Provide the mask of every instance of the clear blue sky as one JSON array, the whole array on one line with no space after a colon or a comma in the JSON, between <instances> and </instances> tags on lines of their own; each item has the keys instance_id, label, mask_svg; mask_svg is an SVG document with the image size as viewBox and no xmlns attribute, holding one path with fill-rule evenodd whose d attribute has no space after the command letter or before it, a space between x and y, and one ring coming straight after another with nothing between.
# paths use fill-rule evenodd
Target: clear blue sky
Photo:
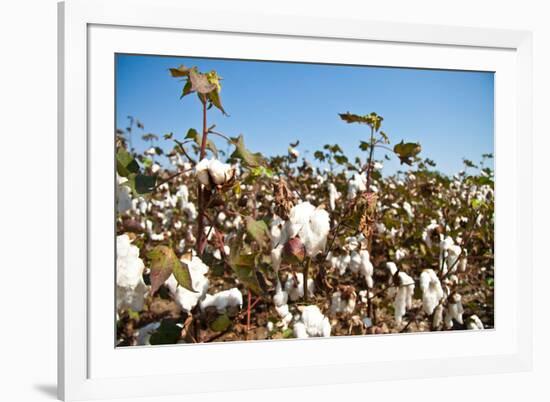
<instances>
[{"instance_id":1,"label":"clear blue sky","mask_svg":"<svg viewBox=\"0 0 550 402\"><path fill-rule=\"evenodd\" d=\"M383 128L393 144L402 140L421 143L423 148L421 156L432 158L443 173L453 174L462 169L462 158L479 161L482 153L493 153L494 77L492 73L327 65L132 55L118 55L116 59L117 127L126 128L128 114L137 117L145 126L144 133L153 132L161 138L159 145L167 150L173 145L164 142L162 135L172 131L180 140L191 127L199 129L201 125L201 107L194 94L179 100L183 82L170 76L168 69L179 65L196 66L202 71L216 70L223 78L221 96L223 105L230 116L226 117L214 108L209 111L209 125L216 124L218 130L230 136L244 134L248 148L266 155L285 154L290 142L300 139L299 151L311 160L313 152L327 143L338 143L350 159L362 152L358 148L359 140L367 140L367 127L360 125L349 125L340 120L337 114L348 111L358 114L375 112L384 117ZM399 169L399 162L392 158L392 162L385 162L385 174L392 173ZM140 152L147 147L138 134L133 137L133 145ZM224 151L228 148L216 141Z\"/></svg>"}]
</instances>

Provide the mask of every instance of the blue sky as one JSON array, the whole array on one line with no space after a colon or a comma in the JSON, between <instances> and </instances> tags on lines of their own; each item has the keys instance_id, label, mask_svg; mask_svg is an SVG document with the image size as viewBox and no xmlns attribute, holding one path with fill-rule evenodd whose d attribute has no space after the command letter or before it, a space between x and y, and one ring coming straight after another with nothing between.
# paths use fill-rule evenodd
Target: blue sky
<instances>
[{"instance_id":1,"label":"blue sky","mask_svg":"<svg viewBox=\"0 0 550 402\"><path fill-rule=\"evenodd\" d=\"M216 70L223 78L221 96L224 107L230 116L226 117L214 108L209 111L208 124L216 124L216 129L230 136L243 134L248 148L269 155L286 154L289 143L300 138L300 154L313 160L312 153L326 143L339 144L350 159L357 155L365 155L358 148L359 141L368 139L368 128L361 125L349 125L340 120L338 113L349 112L359 114L375 112L384 117L383 130L388 134L393 145L403 139L407 142L420 142L423 148L421 156L433 159L441 172L452 174L462 170L462 158L479 161L482 153L493 153L494 77L492 73L309 64L132 55L116 55L116 127L125 128L128 124L127 115L133 115L145 125L144 133L155 132L161 139L158 145L167 150L174 144L163 141L162 135L171 131L179 139L183 138L188 129L201 127L201 106L194 94L179 100L183 83L171 77L168 69L179 65L196 66L202 71ZM391 174L401 167L395 157L385 163L384 173ZM142 132L133 136L133 146L140 152L148 146L140 139ZM227 150L226 146L216 140L221 150Z\"/></svg>"}]
</instances>

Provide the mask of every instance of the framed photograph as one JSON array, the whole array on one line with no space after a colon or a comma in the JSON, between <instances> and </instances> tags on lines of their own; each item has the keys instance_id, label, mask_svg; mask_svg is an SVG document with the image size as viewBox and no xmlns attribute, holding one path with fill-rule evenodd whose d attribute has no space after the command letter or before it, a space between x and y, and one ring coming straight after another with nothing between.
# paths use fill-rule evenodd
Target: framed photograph
<instances>
[{"instance_id":1,"label":"framed photograph","mask_svg":"<svg viewBox=\"0 0 550 402\"><path fill-rule=\"evenodd\" d=\"M59 397L65 400L158 396L220 391L529 370L531 366L531 274L531 36L530 32L345 20L323 20L297 16L229 14L186 9L180 1L72 0L59 4Z\"/></svg>"}]
</instances>

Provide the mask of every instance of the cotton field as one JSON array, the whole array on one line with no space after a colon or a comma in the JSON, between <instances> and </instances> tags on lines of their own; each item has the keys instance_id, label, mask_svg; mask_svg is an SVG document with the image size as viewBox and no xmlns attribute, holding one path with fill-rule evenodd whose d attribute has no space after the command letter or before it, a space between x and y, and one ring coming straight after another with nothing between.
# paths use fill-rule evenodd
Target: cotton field
<instances>
[{"instance_id":1,"label":"cotton field","mask_svg":"<svg viewBox=\"0 0 550 402\"><path fill-rule=\"evenodd\" d=\"M183 66L170 70L173 77L182 80L182 98L201 105L203 127L178 134L165 134L170 148L154 146L139 154L128 143L129 128L116 130L116 296L117 346L215 342L463 330L482 330L494 327L494 175L490 167L491 154L480 155L480 162L464 161L464 169L451 176L437 172L437 167L414 138L396 141L384 132L382 117L375 113L335 111L334 118L340 120L343 132L353 124L363 127L365 135L356 142L363 155L352 160L338 144L327 144L317 150L304 150L299 141L289 144L287 154L268 157L246 147L247 136L219 132L209 118L212 108L225 113L220 97L221 83L217 74ZM384 163L391 157L401 162L401 170L394 174L384 174ZM222 152L216 145L222 142L231 152Z\"/></svg>"}]
</instances>

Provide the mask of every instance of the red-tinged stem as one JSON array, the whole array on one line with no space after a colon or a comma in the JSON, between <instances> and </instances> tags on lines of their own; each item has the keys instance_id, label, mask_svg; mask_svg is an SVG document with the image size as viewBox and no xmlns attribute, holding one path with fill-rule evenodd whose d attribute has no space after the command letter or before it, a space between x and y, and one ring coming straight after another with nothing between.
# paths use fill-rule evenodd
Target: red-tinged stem
<instances>
[{"instance_id":1,"label":"red-tinged stem","mask_svg":"<svg viewBox=\"0 0 550 402\"><path fill-rule=\"evenodd\" d=\"M199 182L198 187L198 225L197 241L196 250L198 255L201 256L204 250L205 245L204 236L204 216L205 212L204 203L204 190L201 184ZM205 98L202 102L203 106L203 129L202 138L199 161L205 158L206 152L207 137L208 133L207 122L207 103Z\"/></svg>"}]
</instances>

